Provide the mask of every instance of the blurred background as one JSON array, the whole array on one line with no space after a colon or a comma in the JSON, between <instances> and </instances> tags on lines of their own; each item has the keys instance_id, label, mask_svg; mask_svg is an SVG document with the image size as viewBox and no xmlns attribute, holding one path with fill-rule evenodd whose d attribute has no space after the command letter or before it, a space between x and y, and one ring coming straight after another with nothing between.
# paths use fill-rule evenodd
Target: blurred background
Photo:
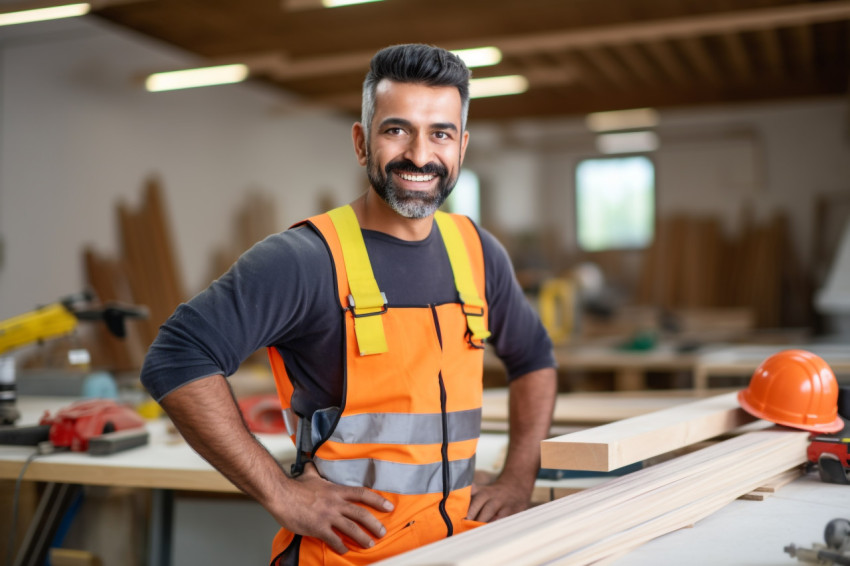
<instances>
[{"instance_id":1,"label":"blurred background","mask_svg":"<svg viewBox=\"0 0 850 566\"><path fill-rule=\"evenodd\" d=\"M0 322L89 288L100 300L146 307L148 319L127 321L127 339L117 340L99 325L80 325L71 336L14 353L20 394L79 396L94 373L140 406L146 402L136 380L146 348L176 305L203 289L253 243L308 216L351 201L366 189L366 178L353 155L350 126L359 119L360 87L373 52L392 43L423 42L458 51L473 69L469 146L460 181L446 208L469 215L500 238L511 255L519 280L557 345L561 391L693 389L744 384L760 360L779 349L802 346L823 356L842 381L850 374L850 103L850 0L387 0L334 7L326 0L101 0L36 15L58 18L17 24L21 10L52 8L58 3L0 0ZM176 511L189 514L203 545L186 535L175 537L175 563L221 559L197 553L209 546L210 516L190 497ZM231 380L238 395L274 391L262 354ZM502 367L488 354L485 379L488 386L504 386ZM87 349L83 365L73 366L66 353ZM142 562L137 544L120 563ZM140 518L119 522L132 532Z\"/></svg>"},{"instance_id":2,"label":"blurred background","mask_svg":"<svg viewBox=\"0 0 850 566\"><path fill-rule=\"evenodd\" d=\"M366 188L351 147L350 128L358 116L361 81L374 50L396 42L427 42L460 51L473 68L474 81L469 127L472 136L462 176L448 208L467 213L504 241L531 302L538 306L558 344L609 337L639 349L654 346L664 332L704 331L676 347L696 347L714 338L784 341L843 335L842 317L848 312L847 271L836 260L850 211L847 98L850 2L770 0L683 2L652 0L561 1L391 0L332 8L310 0L195 1L104 0L79 9L82 16L0 27L0 320L87 287L101 298L149 306L151 315L121 348L93 345L96 366L128 370L136 368L156 329L177 304L201 290L254 242L309 215L353 199ZM152 74L214 66L237 74L217 80L231 84L173 90ZM46 5L2 1L3 12Z\"/></svg>"}]
</instances>

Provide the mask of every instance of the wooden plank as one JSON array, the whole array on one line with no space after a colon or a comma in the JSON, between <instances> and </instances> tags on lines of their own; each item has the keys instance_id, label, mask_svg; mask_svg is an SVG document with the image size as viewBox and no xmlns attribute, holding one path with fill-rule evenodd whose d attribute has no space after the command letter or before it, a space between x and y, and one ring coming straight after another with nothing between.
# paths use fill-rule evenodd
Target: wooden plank
<instances>
[{"instance_id":1,"label":"wooden plank","mask_svg":"<svg viewBox=\"0 0 850 566\"><path fill-rule=\"evenodd\" d=\"M558 560L557 564L586 564L606 557L688 524L718 509L738 496L751 490L781 470L798 466L806 460L807 432L775 428L771 430L748 433L549 503L544 504L462 534L451 537L380 563L384 565L451 565L456 566L491 565L533 566Z\"/></svg>"},{"instance_id":2,"label":"wooden plank","mask_svg":"<svg viewBox=\"0 0 850 566\"><path fill-rule=\"evenodd\" d=\"M628 419L543 441L541 445L541 466L545 468L597 471L610 471L729 432L756 419L741 409L737 401L737 392L726 394Z\"/></svg>"},{"instance_id":3,"label":"wooden plank","mask_svg":"<svg viewBox=\"0 0 850 566\"><path fill-rule=\"evenodd\" d=\"M554 425L584 424L589 425L605 424L669 408L729 392L729 390L717 389L710 391L697 391L693 389L638 391L622 392L618 391L562 393L557 395L552 420ZM482 419L491 422L506 422L508 418L508 388L494 388L483 391Z\"/></svg>"},{"instance_id":4,"label":"wooden plank","mask_svg":"<svg viewBox=\"0 0 850 566\"><path fill-rule=\"evenodd\" d=\"M757 487L752 491L739 497L739 499L757 501L762 501L776 493L779 489L803 475L804 471L804 467L800 466L785 471L769 479L761 485Z\"/></svg>"}]
</instances>

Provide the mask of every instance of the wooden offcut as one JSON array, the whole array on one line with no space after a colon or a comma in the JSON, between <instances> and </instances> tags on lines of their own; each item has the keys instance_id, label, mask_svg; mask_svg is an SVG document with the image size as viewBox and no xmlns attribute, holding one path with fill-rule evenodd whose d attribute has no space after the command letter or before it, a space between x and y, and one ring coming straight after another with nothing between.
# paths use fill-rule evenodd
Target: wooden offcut
<instances>
[{"instance_id":1,"label":"wooden offcut","mask_svg":"<svg viewBox=\"0 0 850 566\"><path fill-rule=\"evenodd\" d=\"M739 407L737 393L733 392L631 418L546 440L541 445L542 468L596 471L610 471L729 432L756 419Z\"/></svg>"}]
</instances>

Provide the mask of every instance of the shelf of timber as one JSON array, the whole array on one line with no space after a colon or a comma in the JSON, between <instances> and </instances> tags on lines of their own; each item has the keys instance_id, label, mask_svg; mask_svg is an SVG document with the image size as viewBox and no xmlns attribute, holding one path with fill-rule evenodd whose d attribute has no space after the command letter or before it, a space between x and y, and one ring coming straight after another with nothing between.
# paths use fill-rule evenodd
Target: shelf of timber
<instances>
[{"instance_id":1,"label":"shelf of timber","mask_svg":"<svg viewBox=\"0 0 850 566\"><path fill-rule=\"evenodd\" d=\"M738 435L548 503L384 561L380 565L456 566L491 565L533 566L542 564L581 565L614 558L656 537L690 525L716 511L737 498L753 492L759 488L793 480L805 462L808 433L758 423L738 406L734 392L546 440L542 446L542 467L593 470L612 470L738 430ZM751 423L754 430L742 431L740 427Z\"/></svg>"}]
</instances>

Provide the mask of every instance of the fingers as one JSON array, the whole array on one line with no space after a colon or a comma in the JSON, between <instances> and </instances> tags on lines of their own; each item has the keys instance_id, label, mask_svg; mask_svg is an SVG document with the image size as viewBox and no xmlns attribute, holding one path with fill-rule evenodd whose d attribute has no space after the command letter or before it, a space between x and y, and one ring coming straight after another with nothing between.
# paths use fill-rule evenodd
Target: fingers
<instances>
[{"instance_id":1,"label":"fingers","mask_svg":"<svg viewBox=\"0 0 850 566\"><path fill-rule=\"evenodd\" d=\"M481 519L478 519L479 513L486 502L486 498L480 489L475 489L476 493L473 494L471 499L470 504L466 518L472 520L477 520L481 521Z\"/></svg>"},{"instance_id":2,"label":"fingers","mask_svg":"<svg viewBox=\"0 0 850 566\"><path fill-rule=\"evenodd\" d=\"M346 517L357 529L365 538L353 536L346 531L341 531L360 543L361 539L371 543L371 539L358 526L364 527L378 538L382 537L386 534L386 530L384 526L377 518L364 508L353 504L349 504L345 511ZM389 504L389 502L378 496L379 499ZM367 544L361 543L365 548Z\"/></svg>"},{"instance_id":3,"label":"fingers","mask_svg":"<svg viewBox=\"0 0 850 566\"><path fill-rule=\"evenodd\" d=\"M526 509L528 505L523 498L504 490L488 487L479 488L472 497L467 515L467 519L483 522L491 522L508 516Z\"/></svg>"},{"instance_id":4,"label":"fingers","mask_svg":"<svg viewBox=\"0 0 850 566\"><path fill-rule=\"evenodd\" d=\"M360 502L368 505L379 511L388 512L393 510L393 504L389 501L375 492L365 488L353 488L349 487L345 489L351 490L351 500Z\"/></svg>"}]
</instances>

